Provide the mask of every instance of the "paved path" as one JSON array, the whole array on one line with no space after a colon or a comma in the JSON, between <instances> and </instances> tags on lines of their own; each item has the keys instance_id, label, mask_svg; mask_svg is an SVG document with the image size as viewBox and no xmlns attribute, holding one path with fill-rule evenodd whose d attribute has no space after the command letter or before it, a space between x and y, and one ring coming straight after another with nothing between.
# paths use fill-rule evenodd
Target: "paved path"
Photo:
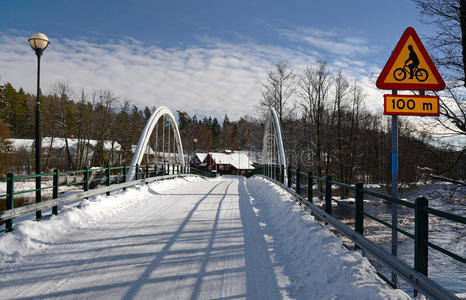
<instances>
[{"instance_id":1,"label":"paved path","mask_svg":"<svg viewBox=\"0 0 466 300\"><path fill-rule=\"evenodd\" d=\"M108 219L92 230L82 231L69 236L62 242L52 244L39 254L26 256L22 265L13 269L0 270L0 292L2 299L75 298L140 299L226 299L248 298L253 299L275 299L282 298L269 256L265 239L251 205L244 178L232 177L219 180L186 183L182 189L174 189L161 193L153 192L150 201L129 208L117 218Z\"/></svg>"}]
</instances>

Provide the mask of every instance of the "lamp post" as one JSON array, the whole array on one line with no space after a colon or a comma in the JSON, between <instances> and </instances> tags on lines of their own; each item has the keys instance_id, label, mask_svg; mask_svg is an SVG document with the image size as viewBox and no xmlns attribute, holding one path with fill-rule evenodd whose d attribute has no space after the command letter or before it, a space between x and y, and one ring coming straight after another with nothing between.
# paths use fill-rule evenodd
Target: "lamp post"
<instances>
[{"instance_id":1,"label":"lamp post","mask_svg":"<svg viewBox=\"0 0 466 300\"><path fill-rule=\"evenodd\" d=\"M41 163L40 159L41 149L41 139L40 116L40 59L44 51L48 46L50 42L46 35L42 33L36 33L32 34L28 41L29 41L31 48L35 51L37 58L37 92L36 96L35 117L35 164L36 174L41 174ZM36 203L41 201L41 177L37 175L36 180ZM41 219L41 209L36 212L36 219Z\"/></svg>"},{"instance_id":2,"label":"lamp post","mask_svg":"<svg viewBox=\"0 0 466 300\"><path fill-rule=\"evenodd\" d=\"M193 160L195 156L196 146L197 142L198 142L197 138L195 138L192 140L193 144L193 149L192 160L195 161Z\"/></svg>"}]
</instances>

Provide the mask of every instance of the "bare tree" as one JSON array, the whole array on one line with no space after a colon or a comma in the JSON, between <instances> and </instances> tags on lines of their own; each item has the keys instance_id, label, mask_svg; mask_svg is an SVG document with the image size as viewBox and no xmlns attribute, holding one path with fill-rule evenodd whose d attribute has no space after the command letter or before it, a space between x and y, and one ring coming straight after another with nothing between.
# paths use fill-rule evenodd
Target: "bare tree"
<instances>
[{"instance_id":1,"label":"bare tree","mask_svg":"<svg viewBox=\"0 0 466 300\"><path fill-rule=\"evenodd\" d=\"M91 103L88 102L88 99L84 89L81 89L81 93L79 103L77 104L78 110L78 123L77 136L76 163L76 169L80 169L86 166L88 161L89 152L90 128L91 116L93 107Z\"/></svg>"},{"instance_id":2,"label":"bare tree","mask_svg":"<svg viewBox=\"0 0 466 300\"><path fill-rule=\"evenodd\" d=\"M69 131L72 120L69 120L73 114L67 112L69 102L72 102L71 98L72 96L72 90L68 84L63 82L59 82L55 83L53 87L53 91L54 97L58 99L59 106L56 112L57 113L56 118L57 122L61 127L61 135L63 136L65 143L65 150L67 162L68 169L71 169L73 165L72 156L70 152L69 143L68 139L69 135L68 131Z\"/></svg>"},{"instance_id":3,"label":"bare tree","mask_svg":"<svg viewBox=\"0 0 466 300\"><path fill-rule=\"evenodd\" d=\"M427 23L437 25L437 30L434 36L430 37L428 41L434 52L434 59L437 65L445 69L448 79L455 81L458 85L462 85L466 87L466 82L465 78L466 74L466 49L464 42L466 39L466 0L413 0L421 10L421 14L424 18L422 19Z\"/></svg>"},{"instance_id":4,"label":"bare tree","mask_svg":"<svg viewBox=\"0 0 466 300\"><path fill-rule=\"evenodd\" d=\"M298 94L303 101L302 105L304 110L305 120L309 123L311 134L309 142L309 147L312 153L315 154L317 166L317 174L320 178L322 176L323 162L323 129L324 117L329 98L329 91L332 84L332 79L325 62L319 62L316 68L307 67L299 82L299 90ZM322 189L322 185L320 182L319 189Z\"/></svg>"},{"instance_id":5,"label":"bare tree","mask_svg":"<svg viewBox=\"0 0 466 300\"><path fill-rule=\"evenodd\" d=\"M268 74L267 82L263 86L262 94L263 98L260 104L265 107L273 107L278 113L281 125L283 124L283 120L287 118L294 110L294 106L290 107L290 98L294 92L295 88L295 77L292 70L288 70L286 63L281 62L276 65L276 69Z\"/></svg>"},{"instance_id":6,"label":"bare tree","mask_svg":"<svg viewBox=\"0 0 466 300\"><path fill-rule=\"evenodd\" d=\"M466 87L466 0L413 0L421 10L421 14L425 22L436 25L437 30L435 35L430 37L428 41L429 46L433 49L433 59L440 68L446 79L447 91L441 94L440 105L441 106L439 122L443 129L447 131L446 136L450 137L451 135L462 136L462 142L466 137L466 99L464 91L464 87ZM462 151L459 151L455 164L459 162L466 153L465 143L462 143ZM452 168L452 166L447 166L447 170Z\"/></svg>"},{"instance_id":7,"label":"bare tree","mask_svg":"<svg viewBox=\"0 0 466 300\"><path fill-rule=\"evenodd\" d=\"M363 108L362 103L364 99L363 89L359 86L355 82L350 91L351 97L351 106L350 123L349 132L347 140L347 144L349 149L348 153L349 155L349 161L345 163L346 169L346 175L345 182L351 182L354 176L354 173L357 167L357 161L359 146L358 148L358 143L361 119L360 116L362 112Z\"/></svg>"},{"instance_id":8,"label":"bare tree","mask_svg":"<svg viewBox=\"0 0 466 300\"><path fill-rule=\"evenodd\" d=\"M110 90L105 90L94 93L93 98L94 107L93 118L91 118L97 122L93 122L92 126L93 134L97 140L97 144L94 151L93 160L93 165L103 165L109 160L105 158L105 144L104 146L105 140L110 139L111 127L114 122L115 116L114 106L117 101L117 99ZM110 152L110 157L112 154Z\"/></svg>"},{"instance_id":9,"label":"bare tree","mask_svg":"<svg viewBox=\"0 0 466 300\"><path fill-rule=\"evenodd\" d=\"M344 163L343 140L343 124L344 112L346 104L346 99L348 91L349 86L348 82L344 77L340 71L336 76L334 81L335 85L335 95L336 117L337 127L336 132L337 152L338 172L339 178L342 183L344 180Z\"/></svg>"}]
</instances>

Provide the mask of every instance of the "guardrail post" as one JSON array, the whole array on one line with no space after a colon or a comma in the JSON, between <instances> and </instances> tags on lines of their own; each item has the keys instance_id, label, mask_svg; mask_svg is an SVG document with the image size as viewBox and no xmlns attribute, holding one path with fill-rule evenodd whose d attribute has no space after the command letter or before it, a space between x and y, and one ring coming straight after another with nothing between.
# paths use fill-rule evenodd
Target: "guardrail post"
<instances>
[{"instance_id":1,"label":"guardrail post","mask_svg":"<svg viewBox=\"0 0 466 300\"><path fill-rule=\"evenodd\" d=\"M6 210L13 209L14 207L14 176L12 173L8 173L7 176L7 193L6 206ZM8 219L10 220L6 220L5 224L6 232L11 232L13 229L13 219Z\"/></svg>"},{"instance_id":2,"label":"guardrail post","mask_svg":"<svg viewBox=\"0 0 466 300\"><path fill-rule=\"evenodd\" d=\"M422 197L418 197L415 201L415 241L414 266L415 270L427 276L428 274L428 213L426 208L428 207L428 202L426 198ZM413 295L417 296L417 291L415 290Z\"/></svg>"},{"instance_id":3,"label":"guardrail post","mask_svg":"<svg viewBox=\"0 0 466 300\"><path fill-rule=\"evenodd\" d=\"M84 191L88 191L89 189L89 174L90 176L89 172L89 168L87 167L85 167L84 176L84 188L83 186Z\"/></svg>"},{"instance_id":4,"label":"guardrail post","mask_svg":"<svg viewBox=\"0 0 466 300\"><path fill-rule=\"evenodd\" d=\"M59 171L58 169L54 169L53 172L54 173L53 178L53 193L52 198L54 199L58 198L59 192ZM53 215L57 215L58 213L58 206L53 206L52 209L52 213Z\"/></svg>"},{"instance_id":5,"label":"guardrail post","mask_svg":"<svg viewBox=\"0 0 466 300\"><path fill-rule=\"evenodd\" d=\"M312 172L308 172L308 201L311 203L313 203L313 183Z\"/></svg>"},{"instance_id":6,"label":"guardrail post","mask_svg":"<svg viewBox=\"0 0 466 300\"><path fill-rule=\"evenodd\" d=\"M111 166L107 165L105 170L106 180L106 186L110 186L110 167ZM106 195L109 196L110 194L110 192L106 192Z\"/></svg>"},{"instance_id":7,"label":"guardrail post","mask_svg":"<svg viewBox=\"0 0 466 300\"><path fill-rule=\"evenodd\" d=\"M281 184L282 183L284 183L284 174L283 165L280 165L280 171L279 169L280 174L279 176Z\"/></svg>"},{"instance_id":8,"label":"guardrail post","mask_svg":"<svg viewBox=\"0 0 466 300\"><path fill-rule=\"evenodd\" d=\"M139 164L136 164L135 167L135 177L134 175L135 180L138 180L139 178Z\"/></svg>"},{"instance_id":9,"label":"guardrail post","mask_svg":"<svg viewBox=\"0 0 466 300\"><path fill-rule=\"evenodd\" d=\"M296 191L298 195L301 193L301 185L300 187L301 177L300 170L298 167L296 170Z\"/></svg>"},{"instance_id":10,"label":"guardrail post","mask_svg":"<svg viewBox=\"0 0 466 300\"><path fill-rule=\"evenodd\" d=\"M157 165L155 162L154 167L154 175L152 176L156 177L157 175Z\"/></svg>"},{"instance_id":11,"label":"guardrail post","mask_svg":"<svg viewBox=\"0 0 466 300\"><path fill-rule=\"evenodd\" d=\"M148 164L146 164L145 167L145 178L148 178L149 176L149 171Z\"/></svg>"},{"instance_id":12,"label":"guardrail post","mask_svg":"<svg viewBox=\"0 0 466 300\"><path fill-rule=\"evenodd\" d=\"M363 193L362 188L363 190L363 184L361 183L357 183L356 185L355 206L355 231L362 235L363 235L364 225L364 206Z\"/></svg>"},{"instance_id":13,"label":"guardrail post","mask_svg":"<svg viewBox=\"0 0 466 300\"><path fill-rule=\"evenodd\" d=\"M165 170L164 171L165 167L164 168L165 164L163 163L162 163L161 168L161 174L163 177Z\"/></svg>"},{"instance_id":14,"label":"guardrail post","mask_svg":"<svg viewBox=\"0 0 466 300\"><path fill-rule=\"evenodd\" d=\"M331 215L332 213L332 187L330 182L332 179L332 177L331 176L327 176L326 179L326 185L325 204L325 209L327 213Z\"/></svg>"},{"instance_id":15,"label":"guardrail post","mask_svg":"<svg viewBox=\"0 0 466 300\"><path fill-rule=\"evenodd\" d=\"M125 163L123 166L123 182L126 182L127 171L127 167ZM124 192L126 189L126 187L124 187L123 190Z\"/></svg>"},{"instance_id":16,"label":"guardrail post","mask_svg":"<svg viewBox=\"0 0 466 300\"><path fill-rule=\"evenodd\" d=\"M287 182L288 180L287 184L288 188L291 188L292 183L291 174L291 168L292 167L288 166L287 175Z\"/></svg>"}]
</instances>

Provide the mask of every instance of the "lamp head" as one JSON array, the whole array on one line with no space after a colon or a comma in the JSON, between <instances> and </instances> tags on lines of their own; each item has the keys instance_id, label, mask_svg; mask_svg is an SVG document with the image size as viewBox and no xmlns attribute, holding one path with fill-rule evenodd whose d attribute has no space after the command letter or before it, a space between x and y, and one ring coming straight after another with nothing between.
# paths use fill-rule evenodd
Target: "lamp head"
<instances>
[{"instance_id":1,"label":"lamp head","mask_svg":"<svg viewBox=\"0 0 466 300\"><path fill-rule=\"evenodd\" d=\"M41 33L34 33L36 34L32 34L31 36L28 40L32 49L36 50L36 54L39 53L41 54L48 46L50 42L48 38L45 34Z\"/></svg>"}]
</instances>

